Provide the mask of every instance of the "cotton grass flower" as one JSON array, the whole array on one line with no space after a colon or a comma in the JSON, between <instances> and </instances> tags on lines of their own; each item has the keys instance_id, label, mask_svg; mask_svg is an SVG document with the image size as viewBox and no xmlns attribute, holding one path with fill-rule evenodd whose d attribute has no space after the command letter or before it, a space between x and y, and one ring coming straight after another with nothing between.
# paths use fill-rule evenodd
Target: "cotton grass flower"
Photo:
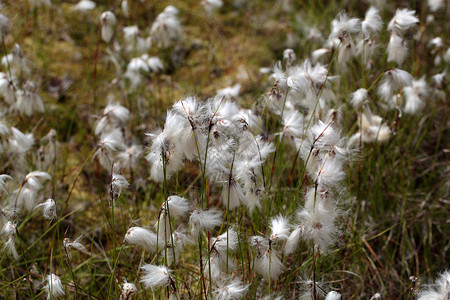
<instances>
[{"instance_id":1,"label":"cotton grass flower","mask_svg":"<svg viewBox=\"0 0 450 300\"><path fill-rule=\"evenodd\" d=\"M122 192L122 190L128 188L129 184L129 183L125 178L125 177L119 174L113 173L111 180L111 184L113 201L119 197ZM114 205L114 203L111 204Z\"/></svg>"},{"instance_id":2,"label":"cotton grass flower","mask_svg":"<svg viewBox=\"0 0 450 300\"><path fill-rule=\"evenodd\" d=\"M20 207L24 207L27 211L32 211L35 206L35 203L39 190L42 189L42 182L47 180L51 180L51 175L45 172L39 171L34 171L27 174L20 188L16 189L13 193L11 199L14 199L14 206Z\"/></svg>"},{"instance_id":3,"label":"cotton grass flower","mask_svg":"<svg viewBox=\"0 0 450 300\"><path fill-rule=\"evenodd\" d=\"M387 29L392 33L394 33L400 36L403 36L405 32L409 29L413 27L418 23L419 23L419 19L415 16L415 11L407 9L397 9L395 16L392 18L388 25Z\"/></svg>"},{"instance_id":4,"label":"cotton grass flower","mask_svg":"<svg viewBox=\"0 0 450 300\"><path fill-rule=\"evenodd\" d=\"M100 17L101 26L101 34L102 38L106 43L110 42L113 36L114 32L114 26L116 25L117 21L116 17L115 16L112 12L108 11L102 13Z\"/></svg>"},{"instance_id":5,"label":"cotton grass flower","mask_svg":"<svg viewBox=\"0 0 450 300\"><path fill-rule=\"evenodd\" d=\"M68 257L70 260L72 257L71 253L72 249L73 249L77 250L86 254L89 254L89 252L87 252L85 246L81 243L82 237L82 235L81 235L73 241L69 241L71 240L68 238L64 238L63 242L64 250L65 250Z\"/></svg>"},{"instance_id":6,"label":"cotton grass flower","mask_svg":"<svg viewBox=\"0 0 450 300\"><path fill-rule=\"evenodd\" d=\"M47 282L43 289L47 294L47 298L48 300L65 296L65 293L60 277L52 273L52 274L46 276L46 282Z\"/></svg>"},{"instance_id":7,"label":"cotton grass flower","mask_svg":"<svg viewBox=\"0 0 450 300\"><path fill-rule=\"evenodd\" d=\"M182 28L180 23L177 17L178 11L175 7L169 6L164 9L164 11L158 15L155 21L151 26L150 33L152 40L156 42L159 48L166 48L170 46L175 42L179 40L181 36Z\"/></svg>"},{"instance_id":8,"label":"cotton grass flower","mask_svg":"<svg viewBox=\"0 0 450 300\"><path fill-rule=\"evenodd\" d=\"M81 0L76 4L71 7L72 10L77 11L84 12L89 11L95 9L96 5L97 4L93 1L89 0Z\"/></svg>"},{"instance_id":9,"label":"cotton grass flower","mask_svg":"<svg viewBox=\"0 0 450 300\"><path fill-rule=\"evenodd\" d=\"M13 74L18 76L23 74L25 75L29 75L30 73L29 63L22 50L22 49L19 44L15 44L12 49L10 54L7 55L2 58L2 64L10 70Z\"/></svg>"},{"instance_id":10,"label":"cotton grass flower","mask_svg":"<svg viewBox=\"0 0 450 300\"><path fill-rule=\"evenodd\" d=\"M146 157L147 161L151 164L150 172L152 179L158 182L163 182L165 174L167 180L172 174L176 172L183 163L183 153L180 148L181 144L180 144L182 129L179 124L183 122L179 119L182 118L168 110L164 130L146 134L151 138L152 144Z\"/></svg>"},{"instance_id":11,"label":"cotton grass flower","mask_svg":"<svg viewBox=\"0 0 450 300\"><path fill-rule=\"evenodd\" d=\"M401 37L395 34L392 34L389 41L387 49L388 55L387 61L390 62L395 62L399 65L401 65L404 61L409 52L407 41L405 40Z\"/></svg>"},{"instance_id":12,"label":"cotton grass flower","mask_svg":"<svg viewBox=\"0 0 450 300\"><path fill-rule=\"evenodd\" d=\"M381 80L381 84L379 86L377 91L379 96L384 100L387 101L391 99L394 92L395 91L401 88L412 85L413 77L408 72L398 68L396 69L390 69L385 72Z\"/></svg>"},{"instance_id":13,"label":"cotton grass flower","mask_svg":"<svg viewBox=\"0 0 450 300\"><path fill-rule=\"evenodd\" d=\"M6 189L6 182L4 181L9 180L10 180L13 178L7 174L1 174L0 177L0 190L4 191L7 195L8 193Z\"/></svg>"},{"instance_id":14,"label":"cotton grass flower","mask_svg":"<svg viewBox=\"0 0 450 300\"><path fill-rule=\"evenodd\" d=\"M431 12L436 12L441 9L445 8L446 2L445 4L445 0L427 0L428 7L429 7Z\"/></svg>"},{"instance_id":15,"label":"cotton grass flower","mask_svg":"<svg viewBox=\"0 0 450 300\"><path fill-rule=\"evenodd\" d=\"M340 300L341 298L341 294L337 293L339 292L332 291L330 292L329 292L325 298L325 300Z\"/></svg>"},{"instance_id":16,"label":"cotton grass flower","mask_svg":"<svg viewBox=\"0 0 450 300\"><path fill-rule=\"evenodd\" d=\"M450 295L450 271L444 271L436 280L434 284L427 285L419 291L417 300L445 300L449 299Z\"/></svg>"},{"instance_id":17,"label":"cotton grass flower","mask_svg":"<svg viewBox=\"0 0 450 300\"><path fill-rule=\"evenodd\" d=\"M366 38L369 37L374 34L378 33L381 29L383 22L382 20L378 9L372 6L367 10L365 17L365 19L361 22L361 26L362 32Z\"/></svg>"},{"instance_id":18,"label":"cotton grass flower","mask_svg":"<svg viewBox=\"0 0 450 300\"><path fill-rule=\"evenodd\" d=\"M52 220L56 218L57 216L56 208L56 204L55 200L51 199L47 199L45 202L40 204L35 207L35 209L42 208L43 208L43 215L45 219Z\"/></svg>"},{"instance_id":19,"label":"cotton grass flower","mask_svg":"<svg viewBox=\"0 0 450 300\"><path fill-rule=\"evenodd\" d=\"M15 94L18 88L17 87L17 78L13 75L11 76L6 74L2 72L0 72L0 95L3 96L4 101L12 108L16 108L16 96Z\"/></svg>"},{"instance_id":20,"label":"cotton grass flower","mask_svg":"<svg viewBox=\"0 0 450 300\"><path fill-rule=\"evenodd\" d=\"M147 264L141 267L145 275L141 277L141 281L146 289L150 288L153 290L158 289L158 288L171 285L173 287L175 287L174 282L170 274L171 270L168 269L164 266L158 266Z\"/></svg>"},{"instance_id":21,"label":"cotton grass flower","mask_svg":"<svg viewBox=\"0 0 450 300\"><path fill-rule=\"evenodd\" d=\"M136 293L137 292L137 288L135 284L134 283L130 283L126 281L122 284L120 299L123 300L128 299L131 295Z\"/></svg>"},{"instance_id":22,"label":"cotton grass flower","mask_svg":"<svg viewBox=\"0 0 450 300\"><path fill-rule=\"evenodd\" d=\"M197 238L199 234L206 231L210 231L217 227L221 226L222 220L222 213L213 207L212 209L206 210L200 210L198 209L193 211L189 218L189 222L191 229L191 233L192 237Z\"/></svg>"},{"instance_id":23,"label":"cotton grass flower","mask_svg":"<svg viewBox=\"0 0 450 300\"><path fill-rule=\"evenodd\" d=\"M44 112L44 105L42 99L36 91L36 85L31 81L26 81L23 85L23 90L16 90L16 100L17 98L16 106L17 110L23 115L30 116L35 112Z\"/></svg>"},{"instance_id":24,"label":"cotton grass flower","mask_svg":"<svg viewBox=\"0 0 450 300\"><path fill-rule=\"evenodd\" d=\"M406 103L404 109L405 113L410 114L415 114L422 110L425 105L425 101L429 93L427 85L425 78L420 78L422 79L412 81L412 86L404 87L404 91L406 99Z\"/></svg>"},{"instance_id":25,"label":"cotton grass flower","mask_svg":"<svg viewBox=\"0 0 450 300\"><path fill-rule=\"evenodd\" d=\"M232 300L239 299L244 297L246 292L249 285L243 285L241 281L239 279L235 279L231 281L227 280L222 281L217 288L213 291L214 297L214 299L219 300Z\"/></svg>"},{"instance_id":26,"label":"cotton grass flower","mask_svg":"<svg viewBox=\"0 0 450 300\"><path fill-rule=\"evenodd\" d=\"M341 294L338 293L334 291L329 292L326 296L325 299L326 300L340 300L341 298Z\"/></svg>"},{"instance_id":27,"label":"cotton grass flower","mask_svg":"<svg viewBox=\"0 0 450 300\"><path fill-rule=\"evenodd\" d=\"M130 118L130 113L128 109L123 106L119 104L114 102L110 102L105 108L103 112L102 116L96 125L95 130L95 134L98 135L101 133L108 133L115 129L115 128L123 126Z\"/></svg>"},{"instance_id":28,"label":"cotton grass flower","mask_svg":"<svg viewBox=\"0 0 450 300\"><path fill-rule=\"evenodd\" d=\"M0 233L0 235L4 236L8 239L7 240L4 244L2 250L4 251L16 259L19 257L15 245L15 241L17 229L17 226L15 222L14 222L9 221L4 224L2 229Z\"/></svg>"},{"instance_id":29,"label":"cotton grass flower","mask_svg":"<svg viewBox=\"0 0 450 300\"><path fill-rule=\"evenodd\" d=\"M202 1L201 2L201 6L202 4L204 8L208 17L211 17L214 11L218 10L219 9L223 6L223 1L221 0L204 0Z\"/></svg>"},{"instance_id":30,"label":"cotton grass flower","mask_svg":"<svg viewBox=\"0 0 450 300\"><path fill-rule=\"evenodd\" d=\"M148 251L152 253L156 250L157 236L155 233L150 230L144 228L138 227L131 227L127 232L125 236L124 241L132 245L136 245L142 248L143 250Z\"/></svg>"}]
</instances>

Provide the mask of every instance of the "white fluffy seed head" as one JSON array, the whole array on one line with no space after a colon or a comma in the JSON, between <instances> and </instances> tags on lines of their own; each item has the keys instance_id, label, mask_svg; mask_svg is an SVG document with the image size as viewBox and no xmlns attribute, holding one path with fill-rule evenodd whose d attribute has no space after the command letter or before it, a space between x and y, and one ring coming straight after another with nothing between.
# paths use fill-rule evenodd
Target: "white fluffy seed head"
<instances>
[{"instance_id":1,"label":"white fluffy seed head","mask_svg":"<svg viewBox=\"0 0 450 300\"><path fill-rule=\"evenodd\" d=\"M254 268L257 273L263 276L263 278L267 281L269 280L269 276L273 280L278 280L279 277L283 272L285 268L279 257L278 252L274 249L265 252L261 257L256 257L255 260Z\"/></svg>"},{"instance_id":2,"label":"white fluffy seed head","mask_svg":"<svg viewBox=\"0 0 450 300\"><path fill-rule=\"evenodd\" d=\"M46 284L44 287L44 289L47 294L47 298L48 300L65 296L65 294L60 277L52 273L46 277Z\"/></svg>"},{"instance_id":3,"label":"white fluffy seed head","mask_svg":"<svg viewBox=\"0 0 450 300\"><path fill-rule=\"evenodd\" d=\"M191 233L194 238L197 238L199 234L205 231L213 230L215 228L220 226L222 222L222 213L214 208L207 210L194 210L191 215L189 221L191 228Z\"/></svg>"},{"instance_id":4,"label":"white fluffy seed head","mask_svg":"<svg viewBox=\"0 0 450 300\"><path fill-rule=\"evenodd\" d=\"M213 291L213 293L215 297L214 299L219 300L233 300L242 298L244 296L249 285L243 285L241 281L238 279L231 280L233 281L225 280L220 283L217 289Z\"/></svg>"},{"instance_id":5,"label":"white fluffy seed head","mask_svg":"<svg viewBox=\"0 0 450 300\"><path fill-rule=\"evenodd\" d=\"M419 23L419 19L415 16L415 11L407 9L397 9L396 13L392 20L389 22L388 27L387 26L389 32L394 32L399 35L403 35L407 30L413 27L418 23Z\"/></svg>"},{"instance_id":6,"label":"white fluffy seed head","mask_svg":"<svg viewBox=\"0 0 450 300\"><path fill-rule=\"evenodd\" d=\"M164 211L168 208L169 209L170 217L175 218L179 218L184 216L189 213L189 212L191 208L191 204L187 199L174 195L168 197L167 201L162 203L161 207L161 211L168 213ZM167 205L169 207L166 207L166 203Z\"/></svg>"},{"instance_id":7,"label":"white fluffy seed head","mask_svg":"<svg viewBox=\"0 0 450 300\"><path fill-rule=\"evenodd\" d=\"M147 251L152 252L154 252L156 248L157 236L155 233L147 229L139 227L131 227L127 232L124 239L124 242L128 242L129 244L136 245L142 248Z\"/></svg>"},{"instance_id":8,"label":"white fluffy seed head","mask_svg":"<svg viewBox=\"0 0 450 300\"><path fill-rule=\"evenodd\" d=\"M362 22L361 25L362 31L365 37L369 37L372 34L378 33L381 29L383 22L379 13L378 9L372 6L371 6L366 13L365 18Z\"/></svg>"},{"instance_id":9,"label":"white fluffy seed head","mask_svg":"<svg viewBox=\"0 0 450 300\"><path fill-rule=\"evenodd\" d=\"M417 300L421 300L448 299L450 292L450 271L444 271L436 280L434 284L427 285L419 291Z\"/></svg>"},{"instance_id":10,"label":"white fluffy seed head","mask_svg":"<svg viewBox=\"0 0 450 300\"><path fill-rule=\"evenodd\" d=\"M171 283L171 278L170 274L171 270L169 270L164 266L158 266L147 264L140 268L144 271L144 275L141 280L141 281L146 289L150 288L155 289L162 287L167 286Z\"/></svg>"},{"instance_id":11,"label":"white fluffy seed head","mask_svg":"<svg viewBox=\"0 0 450 300\"><path fill-rule=\"evenodd\" d=\"M338 293L334 291L330 291L332 292L329 292L326 296L325 300L340 300L341 298L341 294Z\"/></svg>"},{"instance_id":12,"label":"white fluffy seed head","mask_svg":"<svg viewBox=\"0 0 450 300\"><path fill-rule=\"evenodd\" d=\"M43 214L44 218L49 219L47 220L52 220L57 217L56 207L56 203L55 200L51 199L47 199L45 202L40 204L35 207L35 209L43 207Z\"/></svg>"},{"instance_id":13,"label":"white fluffy seed head","mask_svg":"<svg viewBox=\"0 0 450 300\"><path fill-rule=\"evenodd\" d=\"M234 228L235 227L231 227L224 233L211 241L211 248L218 252L221 255L226 255L226 251L232 251L236 250L239 242L239 239L238 234Z\"/></svg>"},{"instance_id":14,"label":"white fluffy seed head","mask_svg":"<svg viewBox=\"0 0 450 300\"><path fill-rule=\"evenodd\" d=\"M284 217L280 215L276 217L275 217L270 220L270 224L271 234L270 239L272 243L275 243L281 240L285 240L288 239L290 230L289 230L287 218Z\"/></svg>"}]
</instances>

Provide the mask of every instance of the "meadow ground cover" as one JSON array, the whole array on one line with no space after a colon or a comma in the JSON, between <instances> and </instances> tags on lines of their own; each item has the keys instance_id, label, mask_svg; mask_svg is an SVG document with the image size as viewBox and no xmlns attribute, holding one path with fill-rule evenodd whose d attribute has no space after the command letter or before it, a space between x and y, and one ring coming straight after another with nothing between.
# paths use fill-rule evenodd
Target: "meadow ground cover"
<instances>
[{"instance_id":1,"label":"meadow ground cover","mask_svg":"<svg viewBox=\"0 0 450 300\"><path fill-rule=\"evenodd\" d=\"M3 0L0 10L1 67L0 78L0 157L0 209L0 296L7 299L319 299L450 299L449 247L449 112L447 74L450 63L450 2L439 0L417 1L221 1L82 0L78 2L53 0Z\"/></svg>"}]
</instances>

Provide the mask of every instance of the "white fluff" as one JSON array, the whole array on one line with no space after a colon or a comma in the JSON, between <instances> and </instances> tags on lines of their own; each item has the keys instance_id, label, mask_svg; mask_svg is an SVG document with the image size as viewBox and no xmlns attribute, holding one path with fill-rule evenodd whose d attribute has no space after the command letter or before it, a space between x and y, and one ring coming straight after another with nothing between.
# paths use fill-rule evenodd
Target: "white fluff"
<instances>
[{"instance_id":1,"label":"white fluff","mask_svg":"<svg viewBox=\"0 0 450 300\"><path fill-rule=\"evenodd\" d=\"M52 273L53 274L47 275L46 280L47 282L43 289L44 289L47 294L47 299L59 298L60 297L65 296L65 294L62 283L60 277Z\"/></svg>"},{"instance_id":2,"label":"white fluff","mask_svg":"<svg viewBox=\"0 0 450 300\"><path fill-rule=\"evenodd\" d=\"M209 210L194 210L191 215L189 221L191 228L191 233L194 238L197 238L199 234L205 231L209 231L221 225L222 221L222 213L214 208Z\"/></svg>"},{"instance_id":3,"label":"white fluff","mask_svg":"<svg viewBox=\"0 0 450 300\"><path fill-rule=\"evenodd\" d=\"M151 252L154 252L156 249L157 235L153 232L147 229L139 227L133 227L129 229L128 229L127 233L126 233L124 241L128 242L129 244L136 245L140 247L144 250Z\"/></svg>"},{"instance_id":4,"label":"white fluff","mask_svg":"<svg viewBox=\"0 0 450 300\"><path fill-rule=\"evenodd\" d=\"M142 276L141 281L144 285L147 290L149 288L154 289L161 287L168 286L172 281L170 274L171 270L169 270L163 266L158 266L147 264L140 268L144 271L145 276Z\"/></svg>"}]
</instances>

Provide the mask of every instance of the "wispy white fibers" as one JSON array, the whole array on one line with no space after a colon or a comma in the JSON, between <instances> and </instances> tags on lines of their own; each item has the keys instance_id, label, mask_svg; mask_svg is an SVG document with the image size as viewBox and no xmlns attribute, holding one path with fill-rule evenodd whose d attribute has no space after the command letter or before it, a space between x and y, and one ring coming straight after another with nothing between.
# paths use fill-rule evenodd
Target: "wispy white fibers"
<instances>
[{"instance_id":1,"label":"wispy white fibers","mask_svg":"<svg viewBox=\"0 0 450 300\"><path fill-rule=\"evenodd\" d=\"M141 247L142 249L150 252L154 252L156 250L157 236L155 233L147 229L139 227L131 227L127 232L124 239L124 242Z\"/></svg>"},{"instance_id":2,"label":"wispy white fibers","mask_svg":"<svg viewBox=\"0 0 450 300\"><path fill-rule=\"evenodd\" d=\"M150 288L155 289L169 285L173 285L173 280L170 275L171 271L164 266L158 266L147 264L140 268L144 271L144 276L141 277L141 281L146 289Z\"/></svg>"},{"instance_id":3,"label":"wispy white fibers","mask_svg":"<svg viewBox=\"0 0 450 300\"><path fill-rule=\"evenodd\" d=\"M65 296L65 293L60 277L52 273L52 274L46 276L46 284L44 287L44 289L47 294L47 298L48 300Z\"/></svg>"},{"instance_id":4,"label":"wispy white fibers","mask_svg":"<svg viewBox=\"0 0 450 300\"><path fill-rule=\"evenodd\" d=\"M450 271L445 271L439 275L434 284L427 285L419 291L417 300L435 300L448 299L450 295Z\"/></svg>"}]
</instances>

